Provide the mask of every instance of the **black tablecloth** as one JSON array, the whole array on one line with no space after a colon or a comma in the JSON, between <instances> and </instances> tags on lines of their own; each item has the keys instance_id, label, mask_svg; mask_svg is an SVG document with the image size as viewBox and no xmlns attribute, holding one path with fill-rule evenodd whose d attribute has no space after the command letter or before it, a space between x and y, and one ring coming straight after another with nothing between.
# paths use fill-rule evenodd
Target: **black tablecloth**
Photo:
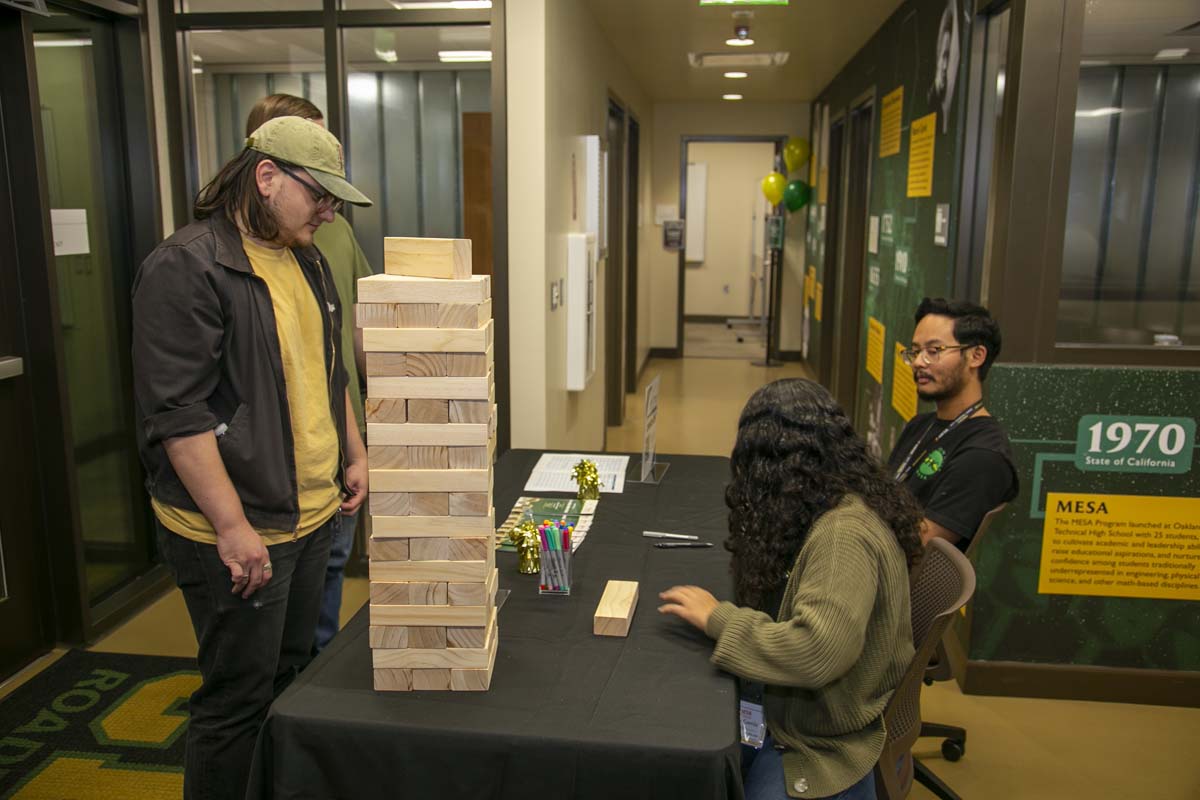
<instances>
[{"instance_id":1,"label":"black tablecloth","mask_svg":"<svg viewBox=\"0 0 1200 800\"><path fill-rule=\"evenodd\" d=\"M741 798L735 681L709 664L712 641L680 620L657 614L658 591L676 583L696 583L729 598L723 493L729 466L724 458L674 456L662 485L626 484L624 494L603 494L592 529L574 558L572 594L567 598L538 596L537 577L517 574L515 554L497 553L501 587L513 590L499 615L500 645L489 692L373 692L365 607L274 704L258 741L248 798L519 798L525 800L564 798ZM593 613L609 578L640 581L637 610L627 639L592 635ZM495 508L503 519L522 490L539 452L512 450L499 459L495 471ZM640 535L645 529L695 533L717 545L711 549L658 549Z\"/></svg>"}]
</instances>

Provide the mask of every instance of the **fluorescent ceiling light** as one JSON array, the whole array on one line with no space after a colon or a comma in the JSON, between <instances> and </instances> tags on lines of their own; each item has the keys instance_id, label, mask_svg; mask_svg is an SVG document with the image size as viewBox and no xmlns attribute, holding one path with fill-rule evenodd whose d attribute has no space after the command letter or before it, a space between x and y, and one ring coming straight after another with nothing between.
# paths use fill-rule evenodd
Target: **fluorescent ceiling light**
<instances>
[{"instance_id":1,"label":"fluorescent ceiling light","mask_svg":"<svg viewBox=\"0 0 1200 800\"><path fill-rule=\"evenodd\" d=\"M374 50L376 56L382 61L389 63L394 63L398 61L398 55L394 49L384 50L377 47Z\"/></svg>"},{"instance_id":2,"label":"fluorescent ceiling light","mask_svg":"<svg viewBox=\"0 0 1200 800\"><path fill-rule=\"evenodd\" d=\"M787 6L790 0L699 0L699 6L738 6L742 5L749 6L757 5L766 6Z\"/></svg>"},{"instance_id":3,"label":"fluorescent ceiling light","mask_svg":"<svg viewBox=\"0 0 1200 800\"><path fill-rule=\"evenodd\" d=\"M493 6L491 0L433 0L429 2L400 2L393 0L390 4L397 10L465 10L489 9Z\"/></svg>"},{"instance_id":4,"label":"fluorescent ceiling light","mask_svg":"<svg viewBox=\"0 0 1200 800\"><path fill-rule=\"evenodd\" d=\"M720 68L725 70L782 66L788 62L789 52L781 51L770 53L689 53L688 58L690 66L698 68Z\"/></svg>"},{"instance_id":5,"label":"fluorescent ceiling light","mask_svg":"<svg viewBox=\"0 0 1200 800\"><path fill-rule=\"evenodd\" d=\"M34 46L39 48L56 47L84 47L92 45L92 40L84 38L70 38L68 39L35 39Z\"/></svg>"},{"instance_id":6,"label":"fluorescent ceiling light","mask_svg":"<svg viewBox=\"0 0 1200 800\"><path fill-rule=\"evenodd\" d=\"M1155 60L1174 60L1181 59L1189 53L1189 48L1169 48L1161 50L1154 56Z\"/></svg>"},{"instance_id":7,"label":"fluorescent ceiling light","mask_svg":"<svg viewBox=\"0 0 1200 800\"><path fill-rule=\"evenodd\" d=\"M749 38L729 38L725 43L730 46L738 47L754 45L754 40Z\"/></svg>"},{"instance_id":8,"label":"fluorescent ceiling light","mask_svg":"<svg viewBox=\"0 0 1200 800\"><path fill-rule=\"evenodd\" d=\"M493 53L489 50L448 50L446 51L438 51L438 57L441 62L449 63L491 62Z\"/></svg>"},{"instance_id":9,"label":"fluorescent ceiling light","mask_svg":"<svg viewBox=\"0 0 1200 800\"><path fill-rule=\"evenodd\" d=\"M1095 118L1114 115L1121 113L1122 109L1114 107L1102 107L1098 108L1085 110L1078 110L1074 113L1077 118Z\"/></svg>"},{"instance_id":10,"label":"fluorescent ceiling light","mask_svg":"<svg viewBox=\"0 0 1200 800\"><path fill-rule=\"evenodd\" d=\"M722 98L725 100L735 101L744 99L742 94L723 94Z\"/></svg>"},{"instance_id":11,"label":"fluorescent ceiling light","mask_svg":"<svg viewBox=\"0 0 1200 800\"><path fill-rule=\"evenodd\" d=\"M202 63L203 60L201 55L197 53L192 53L192 59L194 63Z\"/></svg>"},{"instance_id":12,"label":"fluorescent ceiling light","mask_svg":"<svg viewBox=\"0 0 1200 800\"><path fill-rule=\"evenodd\" d=\"M725 72L724 75L725 78L734 79L742 79L748 77L748 73L740 71L732 71L730 72Z\"/></svg>"},{"instance_id":13,"label":"fluorescent ceiling light","mask_svg":"<svg viewBox=\"0 0 1200 800\"><path fill-rule=\"evenodd\" d=\"M203 74L203 69L199 67L194 67L192 70L192 74L195 75L199 75Z\"/></svg>"}]
</instances>

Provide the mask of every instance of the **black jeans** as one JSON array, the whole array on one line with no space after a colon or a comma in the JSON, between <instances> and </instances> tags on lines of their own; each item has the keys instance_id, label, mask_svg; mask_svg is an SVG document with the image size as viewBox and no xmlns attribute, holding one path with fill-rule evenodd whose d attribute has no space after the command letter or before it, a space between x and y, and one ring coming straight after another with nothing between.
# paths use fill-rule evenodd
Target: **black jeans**
<instances>
[{"instance_id":1,"label":"black jeans","mask_svg":"<svg viewBox=\"0 0 1200 800\"><path fill-rule=\"evenodd\" d=\"M184 800L240 800L244 799L255 741L272 701L310 660L331 541L342 523L338 513L327 522L307 537L268 547L274 575L269 583L245 600L233 592L229 569L221 562L215 545L194 542L158 526L158 546L183 594L199 645L198 659L203 683L190 699L185 761Z\"/></svg>"}]
</instances>

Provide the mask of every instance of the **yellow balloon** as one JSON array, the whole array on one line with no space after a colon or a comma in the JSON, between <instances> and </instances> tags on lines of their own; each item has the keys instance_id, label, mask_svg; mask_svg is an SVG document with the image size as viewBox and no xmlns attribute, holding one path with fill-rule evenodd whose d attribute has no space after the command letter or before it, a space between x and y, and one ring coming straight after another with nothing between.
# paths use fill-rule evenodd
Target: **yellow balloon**
<instances>
[{"instance_id":1,"label":"yellow balloon","mask_svg":"<svg viewBox=\"0 0 1200 800\"><path fill-rule=\"evenodd\" d=\"M786 176L778 172L772 172L762 180L761 185L765 198L773 205L777 205L782 200L787 183Z\"/></svg>"},{"instance_id":2,"label":"yellow balloon","mask_svg":"<svg viewBox=\"0 0 1200 800\"><path fill-rule=\"evenodd\" d=\"M792 137L785 144L783 151L785 163L789 172L797 171L809 159L811 152L810 146L808 140Z\"/></svg>"}]
</instances>

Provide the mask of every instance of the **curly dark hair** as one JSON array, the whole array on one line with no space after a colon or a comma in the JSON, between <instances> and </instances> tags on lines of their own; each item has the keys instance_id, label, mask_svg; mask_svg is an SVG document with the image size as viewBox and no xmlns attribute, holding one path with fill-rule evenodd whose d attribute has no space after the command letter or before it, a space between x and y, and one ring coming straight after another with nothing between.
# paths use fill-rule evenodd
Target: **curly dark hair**
<instances>
[{"instance_id":1,"label":"curly dark hair","mask_svg":"<svg viewBox=\"0 0 1200 800\"><path fill-rule=\"evenodd\" d=\"M814 521L838 505L847 494L855 494L891 528L911 567L923 552L919 532L922 514L909 493L903 490L868 452L867 447L833 397L820 385L807 379L784 379L765 385L751 397L739 417L737 438L731 457L732 479L724 494L729 513L729 536L724 545L731 552L736 602L774 615L776 609L767 607L784 584Z\"/></svg>"}]
</instances>

